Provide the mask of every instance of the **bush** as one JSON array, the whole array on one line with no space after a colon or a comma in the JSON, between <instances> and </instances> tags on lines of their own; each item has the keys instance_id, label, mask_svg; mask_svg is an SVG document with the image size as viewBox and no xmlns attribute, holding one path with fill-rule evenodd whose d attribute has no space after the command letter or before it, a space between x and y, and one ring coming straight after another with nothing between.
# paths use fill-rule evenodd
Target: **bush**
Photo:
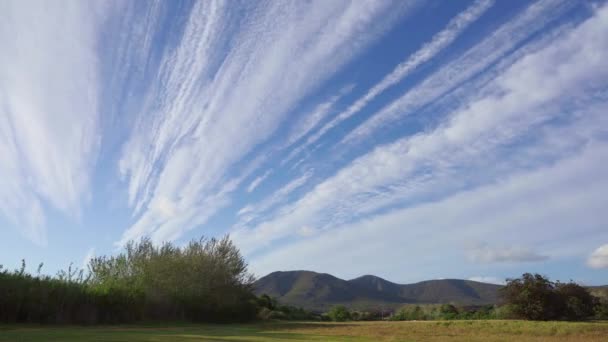
<instances>
[{"instance_id":1,"label":"bush","mask_svg":"<svg viewBox=\"0 0 608 342\"><path fill-rule=\"evenodd\" d=\"M125 323L146 320L216 322L246 321L255 318L258 307L251 289L253 279L247 272L247 265L234 245L226 237L220 240L215 239L194 241L184 248L179 248L167 243L159 247L153 245L150 240L144 239L137 243L128 243L124 252L112 257L100 257L92 260L89 265L90 273L85 279L82 271L69 269L53 277L26 274L24 262L20 270L0 272L0 323L64 323L68 324Z\"/></svg>"},{"instance_id":2,"label":"bush","mask_svg":"<svg viewBox=\"0 0 608 342\"><path fill-rule=\"evenodd\" d=\"M515 317L532 320L554 320L558 319L573 320L583 320L591 317L594 313L595 300L588 290L579 285L572 282L568 283L555 283L544 277L538 274L532 274L526 273L521 278L509 280L504 288L501 289L501 294L506 304L508 304L511 312Z\"/></svg>"},{"instance_id":3,"label":"bush","mask_svg":"<svg viewBox=\"0 0 608 342\"><path fill-rule=\"evenodd\" d=\"M351 316L349 311L345 306L341 305L338 305L331 308L327 315L333 321L337 322L341 322L351 320Z\"/></svg>"}]
</instances>

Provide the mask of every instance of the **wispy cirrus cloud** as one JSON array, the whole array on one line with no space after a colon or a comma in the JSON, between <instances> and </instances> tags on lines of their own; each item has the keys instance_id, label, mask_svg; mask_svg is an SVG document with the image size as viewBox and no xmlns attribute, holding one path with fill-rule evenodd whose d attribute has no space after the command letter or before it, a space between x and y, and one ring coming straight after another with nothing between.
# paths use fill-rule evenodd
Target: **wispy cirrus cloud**
<instances>
[{"instance_id":1,"label":"wispy cirrus cloud","mask_svg":"<svg viewBox=\"0 0 608 342\"><path fill-rule=\"evenodd\" d=\"M150 234L156 242L172 238L206 221L214 211L202 203L228 203L231 188L224 186L231 167L247 155L253 147L267 139L297 102L349 60L408 9L411 5L393 5L388 2L361 2L285 3L264 2L250 8L255 15L240 17L232 17L240 11L228 10L225 2L198 2L191 11L176 50L162 56L154 83L158 85L148 95L120 161L121 172L129 183L129 202L141 216L123 236L120 242ZM152 205L160 198L174 203L175 217L162 216ZM230 47L224 54L218 53L224 45ZM227 31L235 38L224 41ZM160 103L154 101L159 97L166 100ZM214 204L215 211L222 207ZM209 215L200 215L201 210ZM286 67L295 64L297 68Z\"/></svg>"},{"instance_id":2,"label":"wispy cirrus cloud","mask_svg":"<svg viewBox=\"0 0 608 342\"><path fill-rule=\"evenodd\" d=\"M271 175L272 171L273 170L267 170L264 174L254 179L247 188L247 192L252 192L267 178Z\"/></svg>"},{"instance_id":3,"label":"wispy cirrus cloud","mask_svg":"<svg viewBox=\"0 0 608 342\"><path fill-rule=\"evenodd\" d=\"M518 246L490 246L487 244L479 244L474 246L473 246L467 250L467 256L472 262L487 263L519 262L537 262L547 260L547 256L537 253L528 247Z\"/></svg>"},{"instance_id":4,"label":"wispy cirrus cloud","mask_svg":"<svg viewBox=\"0 0 608 342\"><path fill-rule=\"evenodd\" d=\"M98 127L98 66L96 58L96 33L104 8L93 8L93 4L74 2L64 2L62 7L47 6L42 2L22 2L8 1L0 4L3 19L0 23L0 44L2 48L0 55L0 211L18 227L27 238L39 244L46 244L46 218L45 207L53 208L73 218L81 217L82 204L89 196L90 174L96 160L100 139Z\"/></svg>"},{"instance_id":5,"label":"wispy cirrus cloud","mask_svg":"<svg viewBox=\"0 0 608 342\"><path fill-rule=\"evenodd\" d=\"M356 276L368 272L395 274L395 281L407 282L430 277L467 277L467 259L461 247L466 246L473 240L484 240L500 246L533 246L558 260L567 249L569 255L579 255L595 244L599 233L598 228L606 218L603 208L603 195L608 188L608 180L602 175L607 171L601 160L608 155L608 146L605 142L588 145L584 150L554 164L538 169L514 173L494 183L453 194L441 199L370 216L352 223L341 225L310 238L294 240L252 257L250 264L257 274L266 274L269 270L309 268L346 277ZM577 228L576 237L572 235L572 226ZM397 263L386 263L387 259L400 261ZM505 253L503 249L502 255L519 253Z\"/></svg>"},{"instance_id":6,"label":"wispy cirrus cloud","mask_svg":"<svg viewBox=\"0 0 608 342\"><path fill-rule=\"evenodd\" d=\"M251 230L237 230L233 236L248 252L258 250L271 241L287 238L302 226L322 227L336 225L354 218L353 213L359 213L361 208L377 200L384 201L392 186L402 189L399 184L411 177L426 175L432 179L442 177L453 170L467 170L504 147L517 148L517 141L524 140L533 129L552 120L575 115L572 109L566 112L557 109L580 104L582 111L597 112L593 104L597 95L593 90L600 84L605 84L605 70L600 56L608 49L608 42L602 38L606 28L605 19L608 9L604 8L574 30L543 49L526 55L507 69L485 88L482 98L474 98L450 115L434 129L376 148L371 152L358 158L316 187L297 201L278 210L274 219L262 223ZM593 134L586 139L593 140L597 136ZM601 100L597 106L605 106ZM402 200L401 195L394 198ZM412 191L406 187L405 192ZM518 148L524 150L525 145Z\"/></svg>"},{"instance_id":7,"label":"wispy cirrus cloud","mask_svg":"<svg viewBox=\"0 0 608 342\"><path fill-rule=\"evenodd\" d=\"M378 130L415 111L438 100L481 73L483 75L477 82L481 88L492 78L501 73L522 56L516 49L528 38L545 27L573 6L573 2L558 0L544 0L532 4L515 18L507 22L475 45L458 58L443 65L435 72L413 88L406 90L403 95L385 106L342 139L342 143L351 144L361 142ZM482 72L497 63L497 70ZM521 48L525 54L527 47Z\"/></svg>"},{"instance_id":8,"label":"wispy cirrus cloud","mask_svg":"<svg viewBox=\"0 0 608 342\"><path fill-rule=\"evenodd\" d=\"M239 226L243 226L262 214L279 204L281 204L287 200L289 195L306 184L313 174L313 170L309 170L299 177L294 179L258 203L254 204L249 204L239 210L237 214L242 219L235 225Z\"/></svg>"},{"instance_id":9,"label":"wispy cirrus cloud","mask_svg":"<svg viewBox=\"0 0 608 342\"><path fill-rule=\"evenodd\" d=\"M314 134L307 139L305 146L312 144L317 141L332 128L359 112L370 102L380 94L392 86L400 82L420 66L431 59L448 46L467 28L487 11L493 4L493 0L480 0L474 2L471 6L460 13L449 22L443 30L434 35L432 39L411 55L404 61L397 65L393 71L387 75L360 98L348 107L345 111L341 112L329 122L324 125Z\"/></svg>"}]
</instances>

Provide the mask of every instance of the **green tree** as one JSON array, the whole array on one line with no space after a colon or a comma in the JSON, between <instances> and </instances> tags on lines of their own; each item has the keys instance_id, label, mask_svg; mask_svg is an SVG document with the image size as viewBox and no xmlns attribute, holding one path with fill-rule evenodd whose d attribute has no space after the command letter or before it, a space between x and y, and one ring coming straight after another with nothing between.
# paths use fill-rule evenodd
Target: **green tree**
<instances>
[{"instance_id":1,"label":"green tree","mask_svg":"<svg viewBox=\"0 0 608 342\"><path fill-rule=\"evenodd\" d=\"M329 318L333 321L340 322L347 321L351 319L351 316L349 311L345 306L341 305L337 305L337 306L332 307L328 313Z\"/></svg>"},{"instance_id":2,"label":"green tree","mask_svg":"<svg viewBox=\"0 0 608 342\"><path fill-rule=\"evenodd\" d=\"M451 304L444 304L440 307L439 311L441 318L446 319L452 319L457 318L457 317L459 313L458 309L453 305Z\"/></svg>"},{"instance_id":3,"label":"green tree","mask_svg":"<svg viewBox=\"0 0 608 342\"><path fill-rule=\"evenodd\" d=\"M586 319L594 315L594 308L596 304L596 300L587 289L573 282L567 283L557 283L555 286L555 290L560 298L562 307L561 308L561 317L568 320L581 320Z\"/></svg>"},{"instance_id":4,"label":"green tree","mask_svg":"<svg viewBox=\"0 0 608 342\"><path fill-rule=\"evenodd\" d=\"M554 319L581 320L589 318L594 315L594 310L597 305L597 301L587 289L573 282L565 283L555 283L544 277L538 274L532 274L526 273L521 278L509 280L504 288L500 289L503 298L510 310L516 317L533 320L550 320Z\"/></svg>"},{"instance_id":5,"label":"green tree","mask_svg":"<svg viewBox=\"0 0 608 342\"><path fill-rule=\"evenodd\" d=\"M503 299L511 308L512 313L518 317L531 320L546 320L555 319L559 317L560 300L555 291L555 285L547 278L539 274L524 273L521 278L513 279L509 279L506 284L501 290L501 294Z\"/></svg>"}]
</instances>

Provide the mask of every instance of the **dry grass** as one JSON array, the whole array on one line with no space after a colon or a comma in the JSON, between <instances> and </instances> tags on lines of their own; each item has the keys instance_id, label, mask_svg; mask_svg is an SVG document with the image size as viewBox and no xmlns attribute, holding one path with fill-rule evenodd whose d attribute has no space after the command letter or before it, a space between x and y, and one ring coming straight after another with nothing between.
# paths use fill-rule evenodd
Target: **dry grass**
<instances>
[{"instance_id":1,"label":"dry grass","mask_svg":"<svg viewBox=\"0 0 608 342\"><path fill-rule=\"evenodd\" d=\"M575 322L541 322L483 320L479 321L419 321L397 322L371 322L345 323L341 325L329 324L327 328L322 324L306 325L302 327L292 326L288 331L295 333L330 336L354 337L363 338L361 341L513 341L608 341L608 322L579 323Z\"/></svg>"},{"instance_id":2,"label":"dry grass","mask_svg":"<svg viewBox=\"0 0 608 342\"><path fill-rule=\"evenodd\" d=\"M563 322L490 321L421 321L419 322L361 322L339 323L274 323L247 325L199 325L153 326L85 327L0 326L0 341L192 341L239 341L243 342L274 341L357 341L361 342L372 341L514 341L522 342L531 341L608 341L608 322L579 323Z\"/></svg>"}]
</instances>

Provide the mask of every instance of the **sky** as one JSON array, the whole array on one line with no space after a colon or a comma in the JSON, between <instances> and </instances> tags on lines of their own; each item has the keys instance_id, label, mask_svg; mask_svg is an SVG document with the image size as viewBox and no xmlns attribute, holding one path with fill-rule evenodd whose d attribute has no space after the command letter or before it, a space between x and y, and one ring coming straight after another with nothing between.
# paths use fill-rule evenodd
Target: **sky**
<instances>
[{"instance_id":1,"label":"sky","mask_svg":"<svg viewBox=\"0 0 608 342\"><path fill-rule=\"evenodd\" d=\"M258 277L277 270L313 270L348 279L369 273L400 283L446 278L471 279L498 283L526 272L537 272L562 281L574 280L589 285L608 284L608 3L604 1L547 0L405 1L372 0L250 1L7 1L0 1L0 263L10 270L25 259L31 272L44 261L44 273L86 264L92 256L116 254L127 241L148 237L156 243L171 242L181 246L193 239L230 235Z\"/></svg>"}]
</instances>

